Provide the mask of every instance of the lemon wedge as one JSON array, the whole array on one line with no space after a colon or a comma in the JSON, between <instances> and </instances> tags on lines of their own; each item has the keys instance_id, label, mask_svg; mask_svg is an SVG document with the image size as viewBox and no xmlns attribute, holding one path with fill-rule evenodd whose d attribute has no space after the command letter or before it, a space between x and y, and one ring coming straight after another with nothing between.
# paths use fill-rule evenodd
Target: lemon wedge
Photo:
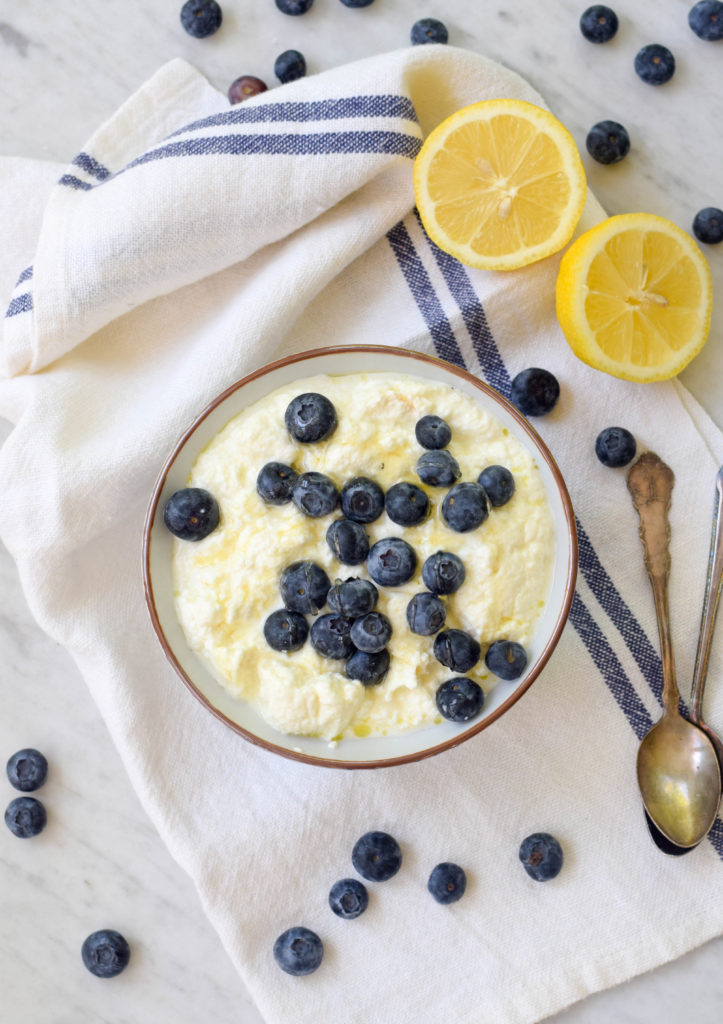
<instances>
[{"instance_id":1,"label":"lemon wedge","mask_svg":"<svg viewBox=\"0 0 723 1024\"><path fill-rule=\"evenodd\" d=\"M634 213L611 217L579 237L562 257L556 288L556 309L562 330L575 355L593 367L626 380L647 382L667 379L677 375L701 349L709 332L712 304L712 281L707 261L692 238L669 220L652 214Z\"/></svg>"},{"instance_id":2,"label":"lemon wedge","mask_svg":"<svg viewBox=\"0 0 723 1024\"><path fill-rule=\"evenodd\" d=\"M586 177L575 143L567 129L546 110L524 101L502 98L477 103L457 111L434 129L426 139L413 165L416 206L428 235L443 250L471 267L492 270L508 270L521 267L559 251L570 239L586 202Z\"/></svg>"}]
</instances>

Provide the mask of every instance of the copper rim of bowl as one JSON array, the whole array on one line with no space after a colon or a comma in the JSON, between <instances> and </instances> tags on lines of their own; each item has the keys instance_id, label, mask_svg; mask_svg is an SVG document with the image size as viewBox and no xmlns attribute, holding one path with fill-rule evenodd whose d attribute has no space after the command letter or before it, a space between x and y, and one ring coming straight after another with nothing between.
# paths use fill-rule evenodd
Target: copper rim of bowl
<instances>
[{"instance_id":1,"label":"copper rim of bowl","mask_svg":"<svg viewBox=\"0 0 723 1024\"><path fill-rule=\"evenodd\" d=\"M144 523L142 552L144 594L152 625L166 658L189 690L209 712L235 732L256 746L290 759L312 765L342 769L367 769L396 766L415 762L454 748L482 731L498 719L522 697L542 671L558 642L568 617L574 593L578 560L578 546L574 512L567 488L559 468L545 443L528 421L511 403L492 388L467 371L428 354L391 346L361 346L336 346L303 351L266 364L234 383L209 403L177 441L162 467L154 487ZM205 418L231 395L252 381L284 366L323 356L366 353L384 353L434 365L461 378L486 394L509 412L526 433L552 473L562 502L567 525L569 564L563 602L553 630L529 675L507 700L487 716L458 735L435 745L405 755L368 761L336 760L321 757L277 745L261 738L227 717L201 692L179 663L166 637L156 608L150 569L151 533L161 493L168 474L179 452Z\"/></svg>"}]
</instances>

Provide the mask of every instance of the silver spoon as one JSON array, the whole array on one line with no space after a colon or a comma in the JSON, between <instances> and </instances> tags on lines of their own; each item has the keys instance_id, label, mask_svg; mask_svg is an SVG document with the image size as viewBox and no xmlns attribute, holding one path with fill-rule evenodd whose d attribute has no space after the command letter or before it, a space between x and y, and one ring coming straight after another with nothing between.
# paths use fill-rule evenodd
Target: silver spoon
<instances>
[{"instance_id":1,"label":"silver spoon","mask_svg":"<svg viewBox=\"0 0 723 1024\"><path fill-rule=\"evenodd\" d=\"M642 455L628 473L628 487L640 519L640 534L644 549L645 565L652 587L661 646L663 677L663 715L644 737L638 752L637 763L638 783L648 815L666 839L677 846L687 848L697 845L710 829L716 816L721 798L721 770L715 748L708 735L681 715L678 708L680 697L676 679L670 631L667 584L670 570L668 510L674 482L672 470L653 452Z\"/></svg>"}]
</instances>

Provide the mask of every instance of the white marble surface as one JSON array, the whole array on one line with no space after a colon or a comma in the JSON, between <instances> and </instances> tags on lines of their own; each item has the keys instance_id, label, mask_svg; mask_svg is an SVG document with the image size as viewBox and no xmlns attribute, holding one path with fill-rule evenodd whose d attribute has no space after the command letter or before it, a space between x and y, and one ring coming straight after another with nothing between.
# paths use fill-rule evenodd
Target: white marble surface
<instances>
[{"instance_id":1,"label":"white marble surface","mask_svg":"<svg viewBox=\"0 0 723 1024\"><path fill-rule=\"evenodd\" d=\"M723 205L723 138L715 112L723 84L723 43L705 45L687 29L688 0L662 0L656 6L614 2L622 26L614 42L597 48L583 41L576 24L585 3L519 0L514 4L451 0L437 6L415 0L378 0L367 9L349 10L337 0L317 0L308 15L292 19L277 12L272 0L223 0L225 23L217 36L201 42L185 36L178 21L179 0L85 0L82 5L48 4L46 0L0 1L0 154L69 161L94 129L161 64L178 55L191 61L222 90L241 73L256 74L273 84L273 59L290 46L305 52L311 72L406 44L411 23L421 16L440 16L450 28L450 42L480 51L522 72L543 94L583 147L587 128L604 117L623 121L632 136L632 152L620 166L604 168L584 157L591 184L610 213L644 210L663 214L687 229L700 206ZM35 745L47 754L52 769L41 796L48 808L48 827L38 839L23 842L0 832L0 971L3 1019L33 1024L77 1024L80 1020L118 1024L195 1024L201 1019L223 1024L258 1024L261 1020L206 919L190 881L172 861L136 799L103 724L71 659L37 628L25 604L14 565L5 550L0 551L0 638L1 676L0 762L21 746ZM561 1024L650 1024L654 1021L717 1024L723 1004L721 938L660 969L584 1001L553 1018ZM99 927L116 927L133 946L132 965L112 984L92 978L82 966L78 951L85 935ZM707 348L684 373L684 382L723 427L721 300ZM647 42L663 42L675 52L679 68L670 84L657 90L638 82L631 67L635 51ZM718 299L723 293L723 246L707 249ZM16 793L3 781L6 801Z\"/></svg>"}]
</instances>

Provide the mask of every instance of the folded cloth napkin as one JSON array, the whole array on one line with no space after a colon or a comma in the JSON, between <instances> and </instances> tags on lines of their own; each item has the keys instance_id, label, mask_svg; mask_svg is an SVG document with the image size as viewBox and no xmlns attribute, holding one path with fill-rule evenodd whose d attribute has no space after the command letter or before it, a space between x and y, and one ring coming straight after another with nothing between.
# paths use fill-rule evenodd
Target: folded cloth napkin
<instances>
[{"instance_id":1,"label":"folded cloth napkin","mask_svg":"<svg viewBox=\"0 0 723 1024\"><path fill-rule=\"evenodd\" d=\"M424 136L442 117L470 102L503 95L544 103L524 80L495 63L459 49L429 46L395 52L293 83L233 107L186 63L170 62L130 99L60 174L23 161L2 161L1 203L14 265L4 330L0 412L16 424L0 454L2 538L16 560L29 605L43 628L71 652L103 714L135 787L173 855L187 871L244 980L268 1022L534 1022L586 995L662 963L723 931L723 824L687 858L666 858L650 843L633 774L637 743L660 711L660 664L652 601L624 473L603 468L593 454L594 439L603 426L624 425L673 467L671 609L680 677L690 679L709 542L715 471L723 458L723 437L680 384L634 385L598 373L573 357L556 326L553 302L557 257L506 275L468 270L429 243L413 210L412 161ZM141 584L140 542L145 509L157 471L178 435L211 398L250 370L283 354L323 345L373 341L413 347L467 367L506 395L511 377L527 365L543 365L561 381L556 410L536 423L562 468L579 520L580 574L569 624L546 670L522 700L491 728L455 750L417 764L375 772L333 771L291 762L251 746L203 711L166 664L147 619ZM351 873L350 847L369 828L396 835L404 852L403 871L373 892L368 911L351 925L332 916L325 901L332 882ZM316 929L325 942L325 961L315 975L299 980L281 973L270 954L275 936L296 923ZM544 886L529 879L516 858L520 840L540 829L557 835L565 850L564 870ZM469 876L468 894L452 908L435 905L424 888L432 866L447 859L463 865ZM723 692L714 686L707 705L711 722L723 728ZM591 198L583 224L604 216ZM712 680L722 677L718 646L711 667Z\"/></svg>"}]
</instances>

